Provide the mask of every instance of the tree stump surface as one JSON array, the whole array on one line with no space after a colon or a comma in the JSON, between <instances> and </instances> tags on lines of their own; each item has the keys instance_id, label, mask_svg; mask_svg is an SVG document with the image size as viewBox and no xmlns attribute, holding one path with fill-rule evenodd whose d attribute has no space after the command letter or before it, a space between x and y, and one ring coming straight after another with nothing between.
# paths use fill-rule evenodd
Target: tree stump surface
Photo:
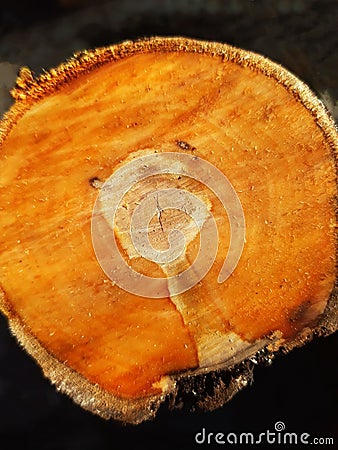
<instances>
[{"instance_id":1,"label":"tree stump surface","mask_svg":"<svg viewBox=\"0 0 338 450\"><path fill-rule=\"evenodd\" d=\"M35 80L28 69L22 69L13 94L16 102L1 124L1 245L0 284L3 290L1 308L7 316L13 333L40 365L48 378L85 408L104 417L135 423L153 417L161 402L184 385L189 389L209 376L215 377L212 394L201 391L198 402L210 410L222 404L249 381L251 359L270 360L278 350L288 351L319 334L329 334L337 328L336 265L336 170L337 132L324 107L302 82L278 65L258 55L226 45L179 38L154 38L86 52ZM161 173L141 181L122 197L114 226L108 219L100 230L106 238L113 234L129 267L145 276L168 279L166 296L147 298L125 290L102 270L95 254L91 237L93 208L111 175L144 158L159 159L164 155L182 155L189 163L189 172L167 173L159 162L154 168ZM176 276L188 268L203 243L188 214L180 209L159 207L147 230L156 252L167 251L170 231L176 227L185 233L188 242L182 255L169 264L151 261L138 253L129 235L130 220L147 193L167 190L188 191L206 207L200 218L204 225L208 214L214 218L218 231L217 254L209 272L188 290L177 292ZM232 219L213 190L199 179L205 160L227 177L240 201L245 219L245 239L237 266L223 283L217 279L231 247ZM221 379L224 370L233 375L226 387ZM98 207L104 217L109 213L109 196L106 204Z\"/></svg>"}]
</instances>

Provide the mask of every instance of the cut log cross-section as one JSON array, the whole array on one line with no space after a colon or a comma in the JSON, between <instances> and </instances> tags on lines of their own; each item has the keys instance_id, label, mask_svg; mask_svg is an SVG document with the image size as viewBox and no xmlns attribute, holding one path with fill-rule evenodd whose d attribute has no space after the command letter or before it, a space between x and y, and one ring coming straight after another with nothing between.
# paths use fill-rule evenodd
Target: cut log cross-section
<instances>
[{"instance_id":1,"label":"cut log cross-section","mask_svg":"<svg viewBox=\"0 0 338 450\"><path fill-rule=\"evenodd\" d=\"M135 423L152 417L167 395L174 396L182 382L192 389L196 378L213 375L215 400L209 390L204 399L208 407L217 407L241 387L249 373L246 362L260 357L271 358L278 349L289 350L316 335L332 333L337 327L336 262L336 172L337 132L323 105L301 81L278 65L261 56L225 45L178 38L156 38L80 53L70 61L35 80L28 69L22 69L13 93L16 102L0 124L0 230L0 305L15 336L40 365L48 378L85 408L104 417ZM222 379L224 370L234 374L228 386ZM203 394L200 390L198 402L203 405Z\"/></svg>"}]
</instances>

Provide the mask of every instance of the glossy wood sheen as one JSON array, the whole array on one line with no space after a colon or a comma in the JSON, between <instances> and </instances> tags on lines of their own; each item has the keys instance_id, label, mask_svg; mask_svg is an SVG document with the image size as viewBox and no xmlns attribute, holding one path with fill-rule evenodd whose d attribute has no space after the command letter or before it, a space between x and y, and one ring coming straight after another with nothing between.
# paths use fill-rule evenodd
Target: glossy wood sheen
<instances>
[{"instance_id":1,"label":"glossy wood sheen","mask_svg":"<svg viewBox=\"0 0 338 450\"><path fill-rule=\"evenodd\" d=\"M236 355L275 332L283 339L293 339L306 325L314 325L326 306L336 278L335 239L336 178L332 148L311 112L281 83L262 72L207 52L203 54L183 51L148 51L106 63L69 80L56 90L33 102L17 121L1 145L0 206L0 282L6 297L7 315L16 317L53 357L116 396L123 398L138 398L167 391L166 376L176 372L219 364L226 360L236 361ZM236 190L243 207L246 223L246 243L238 268L224 284L218 284L217 277L229 247L229 224L223 207L211 192L194 180L170 179L168 185L191 190L210 202L210 208L217 222L221 243L215 263L206 277L192 289L177 296L160 299L146 299L127 293L109 281L98 264L92 246L90 231L91 214L98 191L89 183L93 176L105 181L116 168L139 151L148 154L165 151L192 153L209 161L225 174ZM148 275L165 272L152 263L136 258L128 262ZM168 213L163 222L168 229L179 220ZM193 237L186 258L193 258L198 237ZM177 141L188 143L190 148L182 149ZM132 205L135 200L132 194L127 203ZM160 184L166 186L165 176Z\"/></svg>"}]
</instances>

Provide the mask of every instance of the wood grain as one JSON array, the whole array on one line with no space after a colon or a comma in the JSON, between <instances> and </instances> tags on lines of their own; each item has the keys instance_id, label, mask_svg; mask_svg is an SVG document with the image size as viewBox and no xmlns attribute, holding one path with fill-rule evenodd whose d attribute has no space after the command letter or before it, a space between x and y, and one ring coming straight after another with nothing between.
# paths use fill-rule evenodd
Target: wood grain
<instances>
[{"instance_id":1,"label":"wood grain","mask_svg":"<svg viewBox=\"0 0 338 450\"><path fill-rule=\"evenodd\" d=\"M4 294L0 304L16 337L38 361L49 378L84 407L103 416L136 423L152 416L167 395L175 393L182 377L190 379L199 374L231 369L262 351L274 353L279 348L289 349L304 342L315 333L330 333L336 328L336 169L337 133L324 108L305 85L281 67L257 55L224 45L174 38L128 42L112 47L79 54L69 62L35 80L27 69L23 70L13 94L17 102L1 123L0 240L0 283ZM176 295L160 299L144 298L128 293L109 280L97 262L91 240L91 215L99 189L92 180L106 181L116 169L137 156L165 152L183 152L207 160L227 176L241 200L246 222L246 243L237 269L225 283L217 283L217 277L229 247L229 222L221 202L204 186L197 181L182 177L161 177L153 186L188 189L207 204L217 223L220 242L215 264L202 281L186 292ZM129 253L128 264L147 275L169 276L173 266L162 267ZM163 216L162 231L184 222L184 216L168 213ZM143 189L142 185L125 198L131 214ZM193 236L186 252L186 261L192 261L199 237ZM121 247L129 249L127 234L121 227L119 236ZM151 225L156 237L164 238L156 220Z\"/></svg>"}]
</instances>

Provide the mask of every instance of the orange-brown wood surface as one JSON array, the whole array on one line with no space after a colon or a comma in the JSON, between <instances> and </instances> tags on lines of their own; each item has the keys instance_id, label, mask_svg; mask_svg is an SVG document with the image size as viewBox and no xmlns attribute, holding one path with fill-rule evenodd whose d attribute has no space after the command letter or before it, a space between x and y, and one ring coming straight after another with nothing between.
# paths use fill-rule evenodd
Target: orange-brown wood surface
<instances>
[{"instance_id":1,"label":"orange-brown wood surface","mask_svg":"<svg viewBox=\"0 0 338 450\"><path fill-rule=\"evenodd\" d=\"M33 338L50 356L79 374L90 383L121 399L137 399L169 392L173 387L175 373L222 365L226 368L265 346L272 335L282 342L294 339L306 327L315 327L328 303L336 279L336 179L334 155L335 137L329 120L306 88L281 69L251 55L247 63L240 52L234 56L226 45L210 48L186 41L172 40L172 46L159 41L136 48L128 44L119 52L102 51L98 64L91 54L63 71L55 72L39 82L24 83L16 90L17 104L2 126L0 193L0 283L4 293L2 308L9 318L20 324L20 340ZM156 152L185 152L207 160L225 174L237 192L245 214L246 242L238 266L225 283L217 283L217 277L229 248L229 222L220 201L198 181L182 177L162 176L158 185L189 190L206 203L216 220L221 243L213 267L200 283L182 294L167 297L158 299L140 297L125 291L109 280L98 264L91 241L91 214L99 191L90 180L97 179L104 181L119 167L136 155L147 155ZM127 254L129 242L121 229L116 230L128 264L147 275L168 276L170 269ZM184 222L185 217L167 212L162 216L161 231L155 219L151 227L164 243L172 225ZM199 236L192 236L186 251L186 261L192 261ZM135 208L141 187L125 198L128 208Z\"/></svg>"}]
</instances>

